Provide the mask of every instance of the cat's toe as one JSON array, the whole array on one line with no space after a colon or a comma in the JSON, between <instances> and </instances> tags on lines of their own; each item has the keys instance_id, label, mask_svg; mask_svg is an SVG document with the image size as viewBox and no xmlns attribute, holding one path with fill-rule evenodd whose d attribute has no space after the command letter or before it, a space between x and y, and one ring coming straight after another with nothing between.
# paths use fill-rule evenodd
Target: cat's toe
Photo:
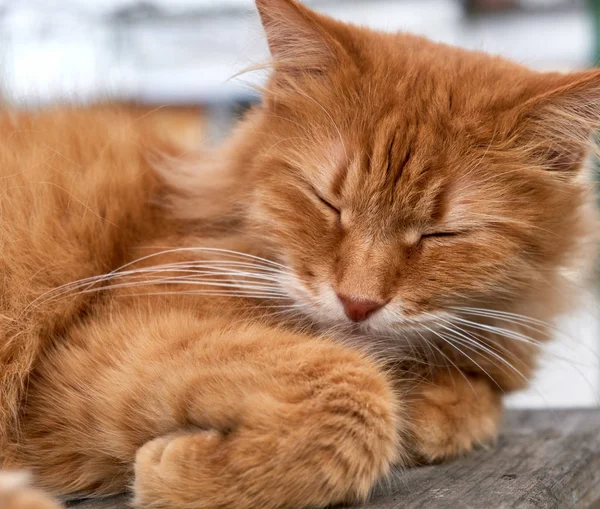
<instances>
[{"instance_id":1,"label":"cat's toe","mask_svg":"<svg viewBox=\"0 0 600 509\"><path fill-rule=\"evenodd\" d=\"M139 449L136 456L136 464L151 464L156 465L159 463L165 449L171 440L169 437L160 437L148 442Z\"/></svg>"},{"instance_id":2,"label":"cat's toe","mask_svg":"<svg viewBox=\"0 0 600 509\"><path fill-rule=\"evenodd\" d=\"M181 432L155 439L147 443L139 449L135 459L134 506L139 507L179 507L178 503L173 501L173 496L177 495L175 487L180 485L190 478L189 469L195 470L194 482L190 480L189 493L181 493L181 500L188 500L191 493L197 493L196 507L208 507L203 504L202 499L203 490L202 485L198 480L203 478L202 471L206 468L207 458L213 455L222 441L222 434L214 430L201 431L195 432ZM206 475L206 479L210 479L210 475Z\"/></svg>"}]
</instances>

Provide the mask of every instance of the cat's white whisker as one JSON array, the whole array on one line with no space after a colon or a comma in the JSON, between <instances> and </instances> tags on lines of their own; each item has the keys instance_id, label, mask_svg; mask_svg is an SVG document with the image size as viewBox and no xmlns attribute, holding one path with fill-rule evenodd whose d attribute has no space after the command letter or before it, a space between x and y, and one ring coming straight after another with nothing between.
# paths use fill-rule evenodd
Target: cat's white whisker
<instances>
[{"instance_id":1,"label":"cat's white whisker","mask_svg":"<svg viewBox=\"0 0 600 509\"><path fill-rule=\"evenodd\" d=\"M538 347L543 344L539 341L532 338L524 334L508 329L496 326L480 323L465 319L466 318L455 317L454 320L481 330L485 330L506 337Z\"/></svg>"},{"instance_id":2,"label":"cat's white whisker","mask_svg":"<svg viewBox=\"0 0 600 509\"><path fill-rule=\"evenodd\" d=\"M563 356L551 351L546 351L545 355L564 362L574 367L578 365L586 367L590 365L568 357ZM588 345L575 341L575 339L569 336L565 335L563 337L570 340L573 343L569 346L576 346L584 349L597 360L600 360L600 356ZM482 314L483 317L487 318L502 319L494 315ZM535 331L544 332L547 334L547 331L533 327L530 328ZM544 345L544 342L538 342L537 346L541 349ZM507 347L502 347L502 345L496 344L497 347L507 350ZM479 335L476 331L469 331L470 334ZM556 329L559 334L564 334L560 330ZM525 324L517 323L520 326L526 326ZM476 328L472 324L470 328ZM457 323L452 325L458 327ZM500 333L496 332L496 334L501 335ZM550 329L550 325L546 327ZM534 342L533 338L529 338Z\"/></svg>"},{"instance_id":3,"label":"cat's white whisker","mask_svg":"<svg viewBox=\"0 0 600 509\"><path fill-rule=\"evenodd\" d=\"M226 289L230 288L238 290L256 291L260 291L265 294L273 295L284 296L283 292L273 290L269 288L256 285L247 285L229 284L217 280L201 281L177 280L171 279L160 279L156 280L149 280L127 283L120 283L105 287L86 289L78 293L90 293L102 291L108 291L116 289L158 285L188 285L213 287Z\"/></svg>"},{"instance_id":4,"label":"cat's white whisker","mask_svg":"<svg viewBox=\"0 0 600 509\"><path fill-rule=\"evenodd\" d=\"M433 329L428 328L431 332L451 346L467 359L473 363L477 368L491 380L493 384L499 388L502 393L504 390L494 377L476 360L462 349L459 346L466 348L473 353L476 353L477 351L472 344L466 341L463 341L456 337L436 331Z\"/></svg>"},{"instance_id":5,"label":"cat's white whisker","mask_svg":"<svg viewBox=\"0 0 600 509\"><path fill-rule=\"evenodd\" d=\"M519 375L524 381L529 382L528 378L517 368L504 357L493 351L493 349L486 346L480 341L475 340L463 332L452 326L452 323L445 320L442 320L450 325L438 324L441 328L453 334L452 339L461 343L466 347L472 346L475 350L479 350L486 353Z\"/></svg>"},{"instance_id":6,"label":"cat's white whisker","mask_svg":"<svg viewBox=\"0 0 600 509\"><path fill-rule=\"evenodd\" d=\"M441 350L434 342L430 342L430 345L438 351L456 370L463 378L472 390L475 395L476 391L472 384L465 374L450 357ZM447 343L448 343L444 338L431 329L426 326L423 327ZM427 341L419 331L416 333L425 341Z\"/></svg>"},{"instance_id":7,"label":"cat's white whisker","mask_svg":"<svg viewBox=\"0 0 600 509\"><path fill-rule=\"evenodd\" d=\"M214 275L255 279L276 283L280 281L279 276L290 274L290 269L283 265L266 259L245 253L230 250L215 248L173 248L150 254L128 263L108 273L90 277L68 283L49 290L32 301L21 313L25 313L37 304L66 295L80 288L108 282L114 279L171 271L198 270L198 275ZM232 257L238 257L247 261L240 261L223 259L211 260L188 260L153 266L125 270L123 269L156 256L183 251L188 252L206 251ZM237 270L241 268L253 270ZM205 269L204 273L198 269ZM88 292L76 292L80 294Z\"/></svg>"},{"instance_id":8,"label":"cat's white whisker","mask_svg":"<svg viewBox=\"0 0 600 509\"><path fill-rule=\"evenodd\" d=\"M449 322L449 326L465 334L471 338L476 342L478 342L493 350L501 355L505 355L507 360L509 359L520 364L524 367L528 366L524 361L517 356L516 353L511 350L506 346L498 342L493 341L480 332L466 329L453 322Z\"/></svg>"},{"instance_id":9,"label":"cat's white whisker","mask_svg":"<svg viewBox=\"0 0 600 509\"><path fill-rule=\"evenodd\" d=\"M253 293L233 292L202 290L192 290L188 291L168 291L152 292L134 293L122 294L115 296L121 298L147 296L170 296L187 295L202 296L225 297L235 297L248 299L269 300L269 299L276 300L280 300L280 297Z\"/></svg>"},{"instance_id":10,"label":"cat's white whisker","mask_svg":"<svg viewBox=\"0 0 600 509\"><path fill-rule=\"evenodd\" d=\"M532 323L549 328L554 328L553 324L525 315L504 311L485 308L461 307L455 306L450 308L467 314L471 313L471 314L496 317L508 317L520 320L525 322Z\"/></svg>"}]
</instances>

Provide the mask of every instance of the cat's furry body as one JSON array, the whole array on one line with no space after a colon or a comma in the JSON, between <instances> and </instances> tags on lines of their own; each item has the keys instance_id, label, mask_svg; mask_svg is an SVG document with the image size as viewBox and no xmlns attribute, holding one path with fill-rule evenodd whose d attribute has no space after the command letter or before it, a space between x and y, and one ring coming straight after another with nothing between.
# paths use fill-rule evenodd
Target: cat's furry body
<instances>
[{"instance_id":1,"label":"cat's furry body","mask_svg":"<svg viewBox=\"0 0 600 509\"><path fill-rule=\"evenodd\" d=\"M106 494L132 487L140 507L207 508L303 507L362 499L392 465L444 459L492 439L497 431L502 392L523 388L534 367L538 343L547 337L547 324L572 304L572 281L588 275L593 251L594 217L590 190L582 169L599 111L600 73L538 74L502 60L435 44L413 36L380 34L323 18L290 0L260 0L258 4L277 65L261 106L250 113L203 173L156 171L146 157L154 141L143 119L114 108L1 114L0 123L0 328L0 448L3 467L31 469L38 485L57 493ZM361 324L352 326L335 294L348 301L374 303L381 308Z\"/></svg>"}]
</instances>

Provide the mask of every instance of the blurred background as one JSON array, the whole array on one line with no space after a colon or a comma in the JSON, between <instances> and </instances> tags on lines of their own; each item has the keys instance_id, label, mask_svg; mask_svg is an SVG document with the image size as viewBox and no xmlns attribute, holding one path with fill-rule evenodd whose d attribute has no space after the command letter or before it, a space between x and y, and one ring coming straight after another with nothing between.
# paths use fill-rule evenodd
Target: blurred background
<instances>
[{"instance_id":1,"label":"blurred background","mask_svg":"<svg viewBox=\"0 0 600 509\"><path fill-rule=\"evenodd\" d=\"M232 76L250 65L264 62L268 55L252 0L0 0L0 93L6 100L27 108L62 102L90 102L102 100L133 102L149 110L159 107L166 126L192 146L206 139L215 140L225 135L241 111L258 98L250 84L265 78L259 75ZM406 30L443 42L503 55L540 70L571 70L593 66L600 56L600 0L304 0L307 4L339 19L389 31ZM541 370L532 388L510 398L512 406L567 406L598 405L600 390L600 334L596 299L589 294L577 314L564 318L555 342L544 357Z\"/></svg>"}]
</instances>

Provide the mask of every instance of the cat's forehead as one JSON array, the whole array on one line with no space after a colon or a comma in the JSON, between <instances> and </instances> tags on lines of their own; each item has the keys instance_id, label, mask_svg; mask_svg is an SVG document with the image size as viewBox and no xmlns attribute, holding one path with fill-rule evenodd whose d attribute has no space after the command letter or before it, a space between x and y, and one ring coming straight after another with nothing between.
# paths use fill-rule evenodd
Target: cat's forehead
<instances>
[{"instance_id":1,"label":"cat's forehead","mask_svg":"<svg viewBox=\"0 0 600 509\"><path fill-rule=\"evenodd\" d=\"M496 192L487 185L492 170L481 164L485 146L478 151L469 151L468 144L447 138L437 131L427 134L411 133L392 124L375 132L370 141L348 141L341 137L331 141L326 155L310 174L313 186L323 195L333 199L346 212L346 217L356 227L361 223L368 229L376 228L382 231L401 230L406 232L432 222L445 222L459 225L469 220L471 213L485 211L485 203Z\"/></svg>"},{"instance_id":2,"label":"cat's forehead","mask_svg":"<svg viewBox=\"0 0 600 509\"><path fill-rule=\"evenodd\" d=\"M333 87L332 92L339 100L345 89L356 88L361 99L357 105L366 108L363 114L384 114L395 108L407 118L426 123L444 123L460 118L492 122L496 112L508 109L530 95L539 84L532 71L522 66L496 56L446 45L409 34L386 34L366 32L354 35L365 40L353 58L361 63L354 79L338 81L339 87Z\"/></svg>"}]
</instances>

